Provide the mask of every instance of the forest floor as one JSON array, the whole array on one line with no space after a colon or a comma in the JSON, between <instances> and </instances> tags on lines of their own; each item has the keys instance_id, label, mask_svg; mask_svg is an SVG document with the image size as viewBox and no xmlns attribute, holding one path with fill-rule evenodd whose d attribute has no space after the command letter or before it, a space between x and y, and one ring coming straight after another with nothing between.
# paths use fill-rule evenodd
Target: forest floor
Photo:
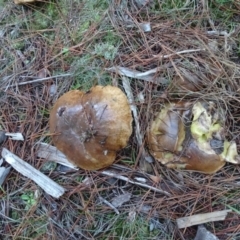
<instances>
[{"instance_id":1,"label":"forest floor","mask_svg":"<svg viewBox=\"0 0 240 240\"><path fill-rule=\"evenodd\" d=\"M239 165L227 164L214 174L207 174L170 169L156 161L144 164L141 158L142 149L147 149L147 145L139 146L135 133L131 137L128 146L118 153L113 169L117 175L142 181L149 187L140 186L134 183L102 174L102 171L92 171L63 169L58 165L37 157L35 144L40 141L51 144L48 121L50 111L56 99L72 88L86 91L96 85L112 85L120 87L124 91L122 76L118 71L108 71L113 67L122 67L143 73L158 68L149 78L132 78L128 76L138 112L141 133L144 138L154 108L170 101L195 101L199 99L217 103L218 108L223 109L225 118L224 127L227 140L234 140L240 154L240 26L240 2L232 0L134 0L130 1L122 0L72 0L46 1L25 5L17 5L11 0L0 0L0 129L9 132L22 132L25 141L6 140L1 146L6 148L67 189L66 193L58 199L53 198L39 188L37 184L12 169L0 188L0 239L32 239L131 239L135 240L156 239L193 240L197 231L197 226L179 229L175 220L182 217L228 209L232 210L223 221L209 222L204 224L205 228L221 240L240 239L240 195L239 191L240 177L240 169ZM115 209L109 204L116 200L121 201Z\"/></svg>"}]
</instances>

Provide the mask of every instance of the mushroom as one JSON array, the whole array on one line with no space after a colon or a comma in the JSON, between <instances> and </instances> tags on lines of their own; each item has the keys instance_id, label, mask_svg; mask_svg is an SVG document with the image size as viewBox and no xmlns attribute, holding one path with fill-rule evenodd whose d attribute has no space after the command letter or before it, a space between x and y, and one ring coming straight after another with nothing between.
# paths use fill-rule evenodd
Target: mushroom
<instances>
[{"instance_id":1,"label":"mushroom","mask_svg":"<svg viewBox=\"0 0 240 240\"><path fill-rule=\"evenodd\" d=\"M125 147L132 133L132 117L130 107L126 96L119 88L111 86L95 86L85 93L78 90L73 90L66 93L57 100L50 114L50 132L53 134L52 137L54 145L62 152L66 155L69 161L82 168L88 170L97 170L111 165L115 160L117 151Z\"/></svg>"},{"instance_id":2,"label":"mushroom","mask_svg":"<svg viewBox=\"0 0 240 240\"><path fill-rule=\"evenodd\" d=\"M229 142L225 140L223 125L223 116L220 114L223 109L217 109L213 102L202 102L198 101L195 103L185 102L171 103L165 104L161 110L153 120L150 125L147 132L147 139L149 150L153 157L160 162L170 168L190 170L206 173L214 173L223 167L227 161L236 164L240 164L240 160L235 142Z\"/></svg>"}]
</instances>

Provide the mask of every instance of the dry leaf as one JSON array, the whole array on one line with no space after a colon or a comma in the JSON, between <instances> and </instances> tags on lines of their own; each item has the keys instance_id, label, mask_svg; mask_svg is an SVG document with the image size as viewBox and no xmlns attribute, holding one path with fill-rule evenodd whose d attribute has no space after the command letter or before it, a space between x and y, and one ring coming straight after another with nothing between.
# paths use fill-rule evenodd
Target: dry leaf
<instances>
[{"instance_id":1,"label":"dry leaf","mask_svg":"<svg viewBox=\"0 0 240 240\"><path fill-rule=\"evenodd\" d=\"M159 183L161 180L161 178L159 176L149 175L150 179L155 183Z\"/></svg>"},{"instance_id":2,"label":"dry leaf","mask_svg":"<svg viewBox=\"0 0 240 240\"><path fill-rule=\"evenodd\" d=\"M195 240L218 240L220 239L215 236L215 235L208 231L207 230L204 226L200 225L198 227L197 233L194 239Z\"/></svg>"},{"instance_id":3,"label":"dry leaf","mask_svg":"<svg viewBox=\"0 0 240 240\"><path fill-rule=\"evenodd\" d=\"M122 206L125 202L129 201L132 195L131 193L127 193L120 195L113 198L111 202L112 205L117 208L118 207Z\"/></svg>"}]
</instances>

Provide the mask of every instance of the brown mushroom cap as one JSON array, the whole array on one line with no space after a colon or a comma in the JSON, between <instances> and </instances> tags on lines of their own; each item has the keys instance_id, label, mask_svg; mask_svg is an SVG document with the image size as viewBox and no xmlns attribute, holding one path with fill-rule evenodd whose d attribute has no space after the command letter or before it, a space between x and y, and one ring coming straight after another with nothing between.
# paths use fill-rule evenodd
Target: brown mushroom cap
<instances>
[{"instance_id":1,"label":"brown mushroom cap","mask_svg":"<svg viewBox=\"0 0 240 240\"><path fill-rule=\"evenodd\" d=\"M215 121L216 114L205 113L207 119L209 123L203 120L200 116L204 116L203 113L204 109L202 104L198 102L194 105L187 103L179 102L181 103L174 103L166 104L164 107L151 123L147 133L147 139L149 150L153 157L168 167L178 169L190 170L207 173L213 173L224 167L227 157L211 147L211 142L213 139L213 135L219 135L221 130L220 125L216 125ZM198 113L198 118L192 122L191 115L195 113L194 117L197 116L195 109L202 111ZM207 134L201 129L202 125L203 124L204 129L207 133ZM203 136L197 136L197 133L203 133ZM223 147L223 138L218 141L221 142ZM236 150L234 150L232 155L236 155ZM202 138L206 136L206 139Z\"/></svg>"},{"instance_id":2,"label":"brown mushroom cap","mask_svg":"<svg viewBox=\"0 0 240 240\"><path fill-rule=\"evenodd\" d=\"M54 133L52 138L55 146L66 155L69 160L81 168L88 170L97 170L111 165L114 161L116 156L116 152L125 147L132 132L132 117L130 107L126 96L119 88L110 86L96 86L86 93L76 90L70 91L66 93L58 99L50 113L50 132Z\"/></svg>"}]
</instances>

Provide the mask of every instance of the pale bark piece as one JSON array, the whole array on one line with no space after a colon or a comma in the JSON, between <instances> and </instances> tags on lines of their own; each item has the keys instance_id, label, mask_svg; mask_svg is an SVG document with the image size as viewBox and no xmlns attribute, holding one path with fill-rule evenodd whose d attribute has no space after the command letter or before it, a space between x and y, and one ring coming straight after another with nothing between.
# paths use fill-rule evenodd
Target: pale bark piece
<instances>
[{"instance_id":1,"label":"pale bark piece","mask_svg":"<svg viewBox=\"0 0 240 240\"><path fill-rule=\"evenodd\" d=\"M38 185L47 193L52 196L56 198L58 198L64 194L65 190L64 188L39 171L33 167L11 152L5 148L3 148L2 152L2 156L14 169L35 182Z\"/></svg>"},{"instance_id":2,"label":"pale bark piece","mask_svg":"<svg viewBox=\"0 0 240 240\"><path fill-rule=\"evenodd\" d=\"M11 140L24 141L24 137L23 137L22 133L5 133L5 137L6 136L10 137Z\"/></svg>"},{"instance_id":3,"label":"pale bark piece","mask_svg":"<svg viewBox=\"0 0 240 240\"><path fill-rule=\"evenodd\" d=\"M36 144L37 151L36 152L38 157L41 158L49 160L47 161L52 161L68 167L76 170L78 169L76 166L68 161L66 156L55 147L45 143L44 143L41 142Z\"/></svg>"},{"instance_id":4,"label":"pale bark piece","mask_svg":"<svg viewBox=\"0 0 240 240\"><path fill-rule=\"evenodd\" d=\"M233 210L224 210L222 211L217 211L209 213L199 214L194 215L187 217L179 218L176 220L179 229L201 224L209 222L220 221L225 220L226 217L228 212L230 212Z\"/></svg>"},{"instance_id":5,"label":"pale bark piece","mask_svg":"<svg viewBox=\"0 0 240 240\"><path fill-rule=\"evenodd\" d=\"M14 0L14 3L17 4L26 4L30 3L37 2L37 0Z\"/></svg>"}]
</instances>

